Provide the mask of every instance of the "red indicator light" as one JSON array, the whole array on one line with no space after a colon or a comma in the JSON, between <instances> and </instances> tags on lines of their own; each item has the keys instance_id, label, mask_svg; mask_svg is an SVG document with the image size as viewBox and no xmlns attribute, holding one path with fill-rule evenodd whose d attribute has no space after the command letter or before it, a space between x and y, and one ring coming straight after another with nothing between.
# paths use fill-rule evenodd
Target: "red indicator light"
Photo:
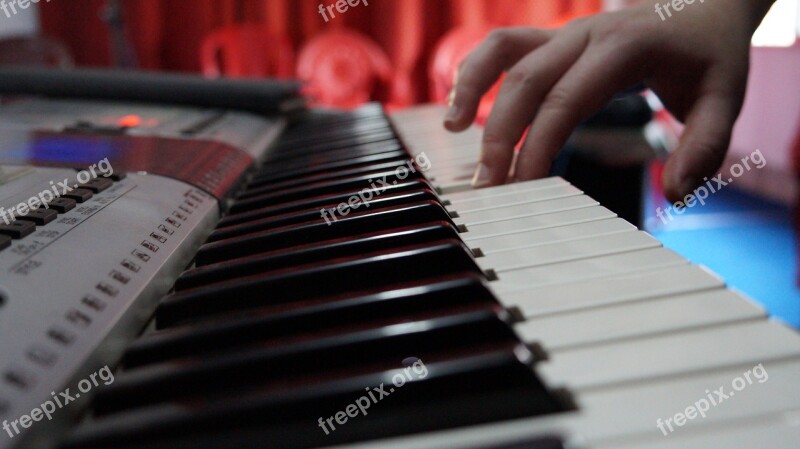
<instances>
[{"instance_id":1,"label":"red indicator light","mask_svg":"<svg viewBox=\"0 0 800 449\"><path fill-rule=\"evenodd\" d=\"M118 126L125 128L132 128L140 126L143 120L137 115L126 115L118 120Z\"/></svg>"}]
</instances>

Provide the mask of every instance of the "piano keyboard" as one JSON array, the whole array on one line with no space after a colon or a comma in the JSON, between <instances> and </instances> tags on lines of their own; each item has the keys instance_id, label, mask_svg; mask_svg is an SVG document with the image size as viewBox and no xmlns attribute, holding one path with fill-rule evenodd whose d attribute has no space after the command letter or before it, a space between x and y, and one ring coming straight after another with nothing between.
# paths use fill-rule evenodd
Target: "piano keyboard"
<instances>
[{"instance_id":1,"label":"piano keyboard","mask_svg":"<svg viewBox=\"0 0 800 449\"><path fill-rule=\"evenodd\" d=\"M387 117L375 106L347 113L319 115L289 127L235 197L170 293L159 302L147 331L124 350L113 384L97 389L89 417L60 444L60 449L251 448L345 448L641 449L746 448L797 449L800 438L800 337L704 268L690 263L558 177L472 191L469 183L479 151L480 132L475 128L454 136L441 130L441 107L420 107Z\"/></svg>"}]
</instances>

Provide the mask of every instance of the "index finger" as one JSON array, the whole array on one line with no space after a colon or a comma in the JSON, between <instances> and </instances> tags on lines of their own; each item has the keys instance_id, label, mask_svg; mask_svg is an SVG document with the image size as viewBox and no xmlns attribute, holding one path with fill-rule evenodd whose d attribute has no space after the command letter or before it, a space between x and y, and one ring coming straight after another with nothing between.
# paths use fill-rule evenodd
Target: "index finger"
<instances>
[{"instance_id":1,"label":"index finger","mask_svg":"<svg viewBox=\"0 0 800 449\"><path fill-rule=\"evenodd\" d=\"M476 115L481 98L491 87L501 74L527 54L547 42L553 36L553 31L547 30L518 27L493 30L486 39L462 61L457 73L457 81L453 87L451 105L445 120L445 127L451 131L462 131L470 126Z\"/></svg>"}]
</instances>

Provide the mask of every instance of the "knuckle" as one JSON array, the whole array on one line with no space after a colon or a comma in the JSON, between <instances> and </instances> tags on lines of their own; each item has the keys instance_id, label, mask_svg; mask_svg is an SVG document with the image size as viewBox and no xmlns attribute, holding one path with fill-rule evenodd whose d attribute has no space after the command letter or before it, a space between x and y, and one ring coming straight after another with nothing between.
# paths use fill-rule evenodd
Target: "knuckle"
<instances>
[{"instance_id":1,"label":"knuckle","mask_svg":"<svg viewBox=\"0 0 800 449\"><path fill-rule=\"evenodd\" d=\"M541 106L541 110L570 110L574 105L571 93L562 87L556 86L546 95Z\"/></svg>"},{"instance_id":2,"label":"knuckle","mask_svg":"<svg viewBox=\"0 0 800 449\"><path fill-rule=\"evenodd\" d=\"M482 141L485 153L492 154L502 149L510 144L508 138L504 134L494 130L487 128L484 133Z\"/></svg>"},{"instance_id":3,"label":"knuckle","mask_svg":"<svg viewBox=\"0 0 800 449\"><path fill-rule=\"evenodd\" d=\"M485 40L486 44L490 46L493 49L500 49L506 47L509 43L511 33L509 29L503 28L498 28L491 31L487 36Z\"/></svg>"},{"instance_id":4,"label":"knuckle","mask_svg":"<svg viewBox=\"0 0 800 449\"><path fill-rule=\"evenodd\" d=\"M505 83L516 88L527 90L535 86L536 86L536 77L531 73L529 71L522 68L514 67L506 73Z\"/></svg>"}]
</instances>

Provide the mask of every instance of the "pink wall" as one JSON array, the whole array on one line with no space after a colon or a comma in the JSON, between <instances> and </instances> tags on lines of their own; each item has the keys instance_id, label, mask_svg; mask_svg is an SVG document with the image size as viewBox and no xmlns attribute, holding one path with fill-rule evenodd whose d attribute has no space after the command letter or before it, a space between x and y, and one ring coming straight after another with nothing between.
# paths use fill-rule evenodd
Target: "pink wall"
<instances>
[{"instance_id":1,"label":"pink wall","mask_svg":"<svg viewBox=\"0 0 800 449\"><path fill-rule=\"evenodd\" d=\"M800 40L793 47L787 48L754 47L751 52L751 69L747 95L742 113L735 128L728 162L735 162L759 148L767 160L766 166L757 172L751 172L737 180L737 184L786 203L793 203L798 190L791 164L791 146L798 132L800 124Z\"/></svg>"}]
</instances>

